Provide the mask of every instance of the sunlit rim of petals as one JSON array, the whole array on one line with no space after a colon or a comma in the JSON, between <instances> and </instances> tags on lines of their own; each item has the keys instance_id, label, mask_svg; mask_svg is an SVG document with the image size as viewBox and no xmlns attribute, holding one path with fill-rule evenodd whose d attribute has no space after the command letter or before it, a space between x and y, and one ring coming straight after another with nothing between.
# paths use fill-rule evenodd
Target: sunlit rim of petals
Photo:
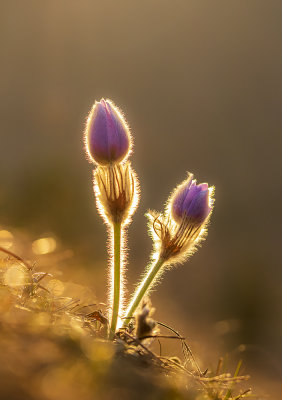
<instances>
[{"instance_id":1,"label":"sunlit rim of petals","mask_svg":"<svg viewBox=\"0 0 282 400\"><path fill-rule=\"evenodd\" d=\"M88 117L85 132L85 143L86 151L91 161L101 165L105 165L114 164L126 161L132 149L132 140L129 127L122 113L114 103L110 100L101 99L100 103L96 101L91 110Z\"/></svg>"},{"instance_id":2,"label":"sunlit rim of petals","mask_svg":"<svg viewBox=\"0 0 282 400\"><path fill-rule=\"evenodd\" d=\"M202 224L209 216L212 210L214 200L213 200L212 196L214 189L213 187L209 187L207 183L202 183L197 185L196 180L193 180L193 175L189 173L187 179L180 184L175 190L169 200L168 212L170 212L172 217L177 223L181 223L184 217L188 219L195 224Z\"/></svg>"}]
</instances>

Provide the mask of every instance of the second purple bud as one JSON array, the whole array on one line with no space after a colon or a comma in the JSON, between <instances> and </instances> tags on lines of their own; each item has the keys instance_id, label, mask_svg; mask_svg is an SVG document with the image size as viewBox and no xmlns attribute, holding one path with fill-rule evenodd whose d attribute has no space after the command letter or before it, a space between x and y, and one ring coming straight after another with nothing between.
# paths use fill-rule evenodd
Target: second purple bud
<instances>
[{"instance_id":1,"label":"second purple bud","mask_svg":"<svg viewBox=\"0 0 282 400\"><path fill-rule=\"evenodd\" d=\"M204 183L197 185L195 179L194 181L192 173L181 185L177 187L172 197L171 202L171 210L172 216L175 221L179 223L185 218L187 218L196 225L201 224L206 220L210 213L212 209L211 188L209 188L207 183Z\"/></svg>"}]
</instances>

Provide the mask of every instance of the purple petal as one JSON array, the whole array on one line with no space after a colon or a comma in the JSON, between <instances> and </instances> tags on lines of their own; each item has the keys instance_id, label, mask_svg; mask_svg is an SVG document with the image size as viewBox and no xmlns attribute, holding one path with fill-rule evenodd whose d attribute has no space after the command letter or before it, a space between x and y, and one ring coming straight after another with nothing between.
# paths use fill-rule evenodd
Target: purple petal
<instances>
[{"instance_id":1,"label":"purple petal","mask_svg":"<svg viewBox=\"0 0 282 400\"><path fill-rule=\"evenodd\" d=\"M209 206L209 192L208 190L204 190L197 193L191 202L187 211L187 215L192 219L198 223L202 223L206 219L212 209Z\"/></svg>"},{"instance_id":2,"label":"purple petal","mask_svg":"<svg viewBox=\"0 0 282 400\"><path fill-rule=\"evenodd\" d=\"M187 196L189 192L190 187L195 185L195 181L192 181L192 176L190 176L186 182L182 185L179 188L174 197L172 204L172 213L173 217L177 222L177 220L181 220L183 215L183 205Z\"/></svg>"},{"instance_id":3,"label":"purple petal","mask_svg":"<svg viewBox=\"0 0 282 400\"><path fill-rule=\"evenodd\" d=\"M199 224L203 223L208 216L211 210L210 203L210 194L208 184L204 183L197 185L195 180L191 181L191 177L183 184L178 187L172 199L171 208L172 216L176 222L180 223L183 218L188 218Z\"/></svg>"},{"instance_id":4,"label":"purple petal","mask_svg":"<svg viewBox=\"0 0 282 400\"><path fill-rule=\"evenodd\" d=\"M124 120L115 107L111 102L102 99L100 102L96 102L88 120L86 132L88 146L88 150L92 158L98 163L103 165L120 162L127 156L130 146L130 137L128 128Z\"/></svg>"}]
</instances>

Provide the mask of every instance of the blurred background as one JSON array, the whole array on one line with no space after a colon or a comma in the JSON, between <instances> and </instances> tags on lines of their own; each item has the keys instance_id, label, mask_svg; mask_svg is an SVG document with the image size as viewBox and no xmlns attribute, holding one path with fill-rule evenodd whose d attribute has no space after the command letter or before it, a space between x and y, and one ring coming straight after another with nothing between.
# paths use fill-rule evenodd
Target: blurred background
<instances>
[{"instance_id":1,"label":"blurred background","mask_svg":"<svg viewBox=\"0 0 282 400\"><path fill-rule=\"evenodd\" d=\"M191 171L200 182L207 182L216 187L216 203L207 240L200 251L185 265L169 272L152 297L157 319L173 326L183 334L207 367L225 353L233 354L235 359L244 358L247 373L251 373L266 393L278 388L282 373L282 342L281 196L282 60L282 3L278 0L259 0L239 1L159 0L141 1L50 0L45 2L12 0L1 2L0 147L0 229L28 238L21 255L28 257L40 265L44 260L28 251L35 239L52 236L57 242L56 256L68 249L71 256L65 263L64 273L67 278L92 285L100 301L105 301L106 273L106 230L96 212L92 187L92 166L86 161L83 149L83 132L87 114L93 102L103 97L112 99L124 112L134 134L135 150L131 160L141 183L141 202L129 230L129 258L128 287L130 291L147 263L151 249L151 241L147 234L144 214L148 208L161 210L172 189ZM264 388L261 377L268 382Z\"/></svg>"}]
</instances>

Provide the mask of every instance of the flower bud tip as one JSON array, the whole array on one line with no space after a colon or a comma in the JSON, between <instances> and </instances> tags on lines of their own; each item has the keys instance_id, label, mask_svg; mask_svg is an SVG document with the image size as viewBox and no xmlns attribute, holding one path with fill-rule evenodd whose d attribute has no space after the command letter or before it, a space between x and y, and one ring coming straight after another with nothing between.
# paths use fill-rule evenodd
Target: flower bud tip
<instances>
[{"instance_id":1,"label":"flower bud tip","mask_svg":"<svg viewBox=\"0 0 282 400\"><path fill-rule=\"evenodd\" d=\"M119 163L126 160L131 150L132 145L130 131L123 115L111 100L100 99L100 102L95 102L89 114L86 125L85 134L85 145L87 154L92 161L100 165L106 165Z\"/></svg>"},{"instance_id":2,"label":"flower bud tip","mask_svg":"<svg viewBox=\"0 0 282 400\"><path fill-rule=\"evenodd\" d=\"M208 183L196 184L196 180L193 180L193 175L189 174L187 179L180 185L176 188L172 196L170 201L171 213L172 217L175 221L179 223L185 218L189 219L193 224L200 225L207 219L211 212L213 202L212 198L213 188L209 188Z\"/></svg>"}]
</instances>

